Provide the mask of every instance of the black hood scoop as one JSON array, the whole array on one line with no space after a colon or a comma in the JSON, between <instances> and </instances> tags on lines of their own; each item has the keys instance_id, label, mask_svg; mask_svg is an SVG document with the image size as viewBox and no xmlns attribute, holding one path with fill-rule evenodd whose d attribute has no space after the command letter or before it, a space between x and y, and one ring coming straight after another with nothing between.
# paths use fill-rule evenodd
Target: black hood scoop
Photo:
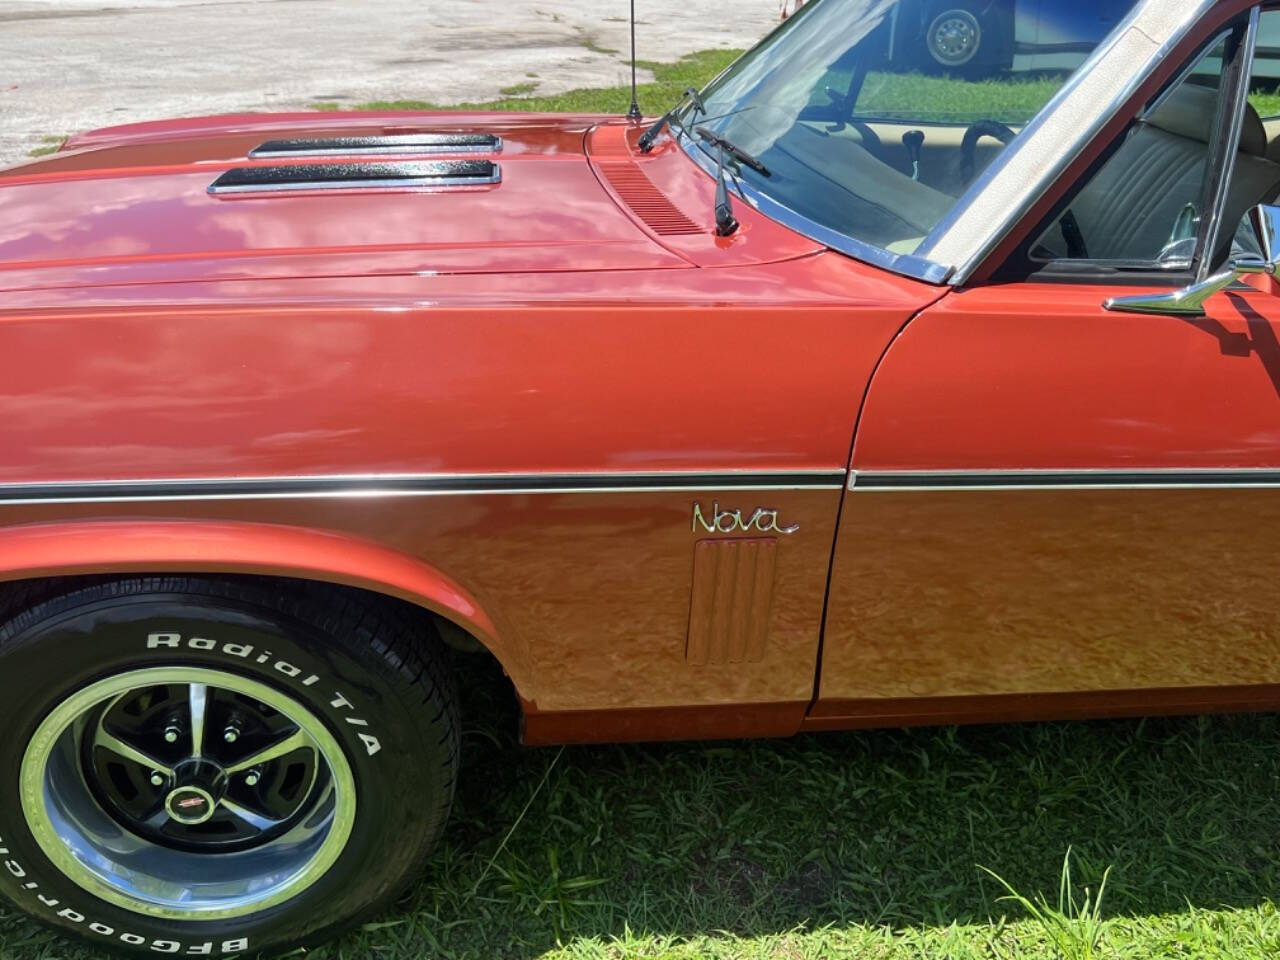
<instances>
[{"instance_id":1,"label":"black hood scoop","mask_svg":"<svg viewBox=\"0 0 1280 960\"><path fill-rule=\"evenodd\" d=\"M232 168L220 175L208 188L209 194L252 194L322 190L445 188L492 186L501 182L501 166L489 160L470 160L302 164Z\"/></svg>"},{"instance_id":2,"label":"black hood scoop","mask_svg":"<svg viewBox=\"0 0 1280 960\"><path fill-rule=\"evenodd\" d=\"M247 157L256 159L319 156L406 155L471 153L493 154L502 151L501 137L488 133L434 132L427 133L390 135L270 140L251 150Z\"/></svg>"}]
</instances>

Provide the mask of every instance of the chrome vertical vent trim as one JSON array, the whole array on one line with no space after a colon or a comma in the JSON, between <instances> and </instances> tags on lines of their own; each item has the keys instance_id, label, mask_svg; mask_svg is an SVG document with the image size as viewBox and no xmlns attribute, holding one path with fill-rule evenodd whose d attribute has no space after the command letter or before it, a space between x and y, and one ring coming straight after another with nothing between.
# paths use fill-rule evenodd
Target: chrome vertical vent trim
<instances>
[{"instance_id":1,"label":"chrome vertical vent trim","mask_svg":"<svg viewBox=\"0 0 1280 960\"><path fill-rule=\"evenodd\" d=\"M502 181L499 164L486 160L458 160L454 161L420 161L364 163L300 164L233 168L220 175L207 189L210 194L244 194L289 191L384 188L400 189L416 187L440 188L493 185Z\"/></svg>"},{"instance_id":2,"label":"chrome vertical vent trim","mask_svg":"<svg viewBox=\"0 0 1280 960\"><path fill-rule=\"evenodd\" d=\"M248 152L249 159L258 159L317 156L406 155L471 153L494 154L501 152L504 144L499 136L487 133L425 133L390 135L287 139L269 140Z\"/></svg>"}]
</instances>

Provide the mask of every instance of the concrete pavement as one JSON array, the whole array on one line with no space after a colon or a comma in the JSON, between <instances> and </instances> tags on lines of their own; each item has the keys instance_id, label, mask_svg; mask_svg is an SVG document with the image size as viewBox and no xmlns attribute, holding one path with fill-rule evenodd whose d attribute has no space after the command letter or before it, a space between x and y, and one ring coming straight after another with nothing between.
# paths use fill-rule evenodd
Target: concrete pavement
<instances>
[{"instance_id":1,"label":"concrete pavement","mask_svg":"<svg viewBox=\"0 0 1280 960\"><path fill-rule=\"evenodd\" d=\"M410 98L446 103L497 98L504 86L536 82L538 94L624 83L628 78L628 0L184 0L3 0L0 4L0 165L21 161L45 140L100 126L158 118L234 111L299 109L321 100L350 104L377 99ZM779 22L779 0L638 0L639 59L669 61L698 49L748 46Z\"/></svg>"}]
</instances>

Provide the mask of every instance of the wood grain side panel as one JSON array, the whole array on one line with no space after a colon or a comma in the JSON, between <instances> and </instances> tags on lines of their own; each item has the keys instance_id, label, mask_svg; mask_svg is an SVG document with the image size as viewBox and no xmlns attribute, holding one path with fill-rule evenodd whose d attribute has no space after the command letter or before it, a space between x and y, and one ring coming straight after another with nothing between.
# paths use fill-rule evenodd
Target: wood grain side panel
<instances>
[{"instance_id":1,"label":"wood grain side panel","mask_svg":"<svg viewBox=\"0 0 1280 960\"><path fill-rule=\"evenodd\" d=\"M1280 499L1272 489L1115 490L854 493L846 503L833 573L822 667L820 709L829 701L893 700L999 695L1101 693L1098 703L1105 706L1112 691L1280 684L1280 606L1274 589L1280 570L1275 544L1280 532Z\"/></svg>"},{"instance_id":2,"label":"wood grain side panel","mask_svg":"<svg viewBox=\"0 0 1280 960\"><path fill-rule=\"evenodd\" d=\"M685 657L691 665L726 664L761 661L764 656L773 601L777 546L776 539L755 540L703 540L695 543L690 621Z\"/></svg>"},{"instance_id":3,"label":"wood grain side panel","mask_svg":"<svg viewBox=\"0 0 1280 960\"><path fill-rule=\"evenodd\" d=\"M736 704L744 711L781 702L808 702L811 695L839 489L769 490L766 503L800 531L773 546L772 602L760 634L738 641L748 654L733 669L695 666L687 659L695 536L689 528L693 503L718 500L749 511L762 502L759 491L665 491L429 496L49 504L0 506L0 546L8 526L107 519L104 546L129 535L131 520L193 521L188 536L201 539L205 520L279 525L353 537L428 563L464 591L491 617L493 634L522 654L518 693L542 711L572 711L581 718L595 711ZM189 562L177 557L132 554L118 563L93 563L92 572L189 570L272 573L273 556L265 554L260 565ZM32 575L84 572L79 554L71 550L63 563L32 571ZM701 728L707 735L731 736L741 723L735 719L717 734L710 714ZM729 545L757 538L729 535L712 539ZM631 723L657 715L640 712Z\"/></svg>"}]
</instances>

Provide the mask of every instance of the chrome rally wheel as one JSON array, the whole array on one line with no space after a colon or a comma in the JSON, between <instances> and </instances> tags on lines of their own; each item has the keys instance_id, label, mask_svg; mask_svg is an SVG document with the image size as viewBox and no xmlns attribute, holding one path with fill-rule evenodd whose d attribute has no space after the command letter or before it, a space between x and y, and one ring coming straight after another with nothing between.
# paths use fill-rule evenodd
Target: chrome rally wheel
<instances>
[{"instance_id":1,"label":"chrome rally wheel","mask_svg":"<svg viewBox=\"0 0 1280 960\"><path fill-rule=\"evenodd\" d=\"M351 768L335 738L312 713L284 694L264 684L222 671L169 666L129 671L92 684L64 700L39 726L25 753L20 772L21 800L25 822L46 856L80 888L127 909L164 918L230 918L251 914L300 894L333 865L349 839L356 812L356 790Z\"/></svg>"},{"instance_id":2,"label":"chrome rally wheel","mask_svg":"<svg viewBox=\"0 0 1280 960\"><path fill-rule=\"evenodd\" d=\"M273 954L326 941L393 899L420 871L445 822L453 792L458 750L457 697L431 619L355 590L285 581L153 577L92 583L37 602L0 625L0 700L9 712L10 735L0 739L0 892L33 917L97 945L144 954L223 956Z\"/></svg>"}]
</instances>

